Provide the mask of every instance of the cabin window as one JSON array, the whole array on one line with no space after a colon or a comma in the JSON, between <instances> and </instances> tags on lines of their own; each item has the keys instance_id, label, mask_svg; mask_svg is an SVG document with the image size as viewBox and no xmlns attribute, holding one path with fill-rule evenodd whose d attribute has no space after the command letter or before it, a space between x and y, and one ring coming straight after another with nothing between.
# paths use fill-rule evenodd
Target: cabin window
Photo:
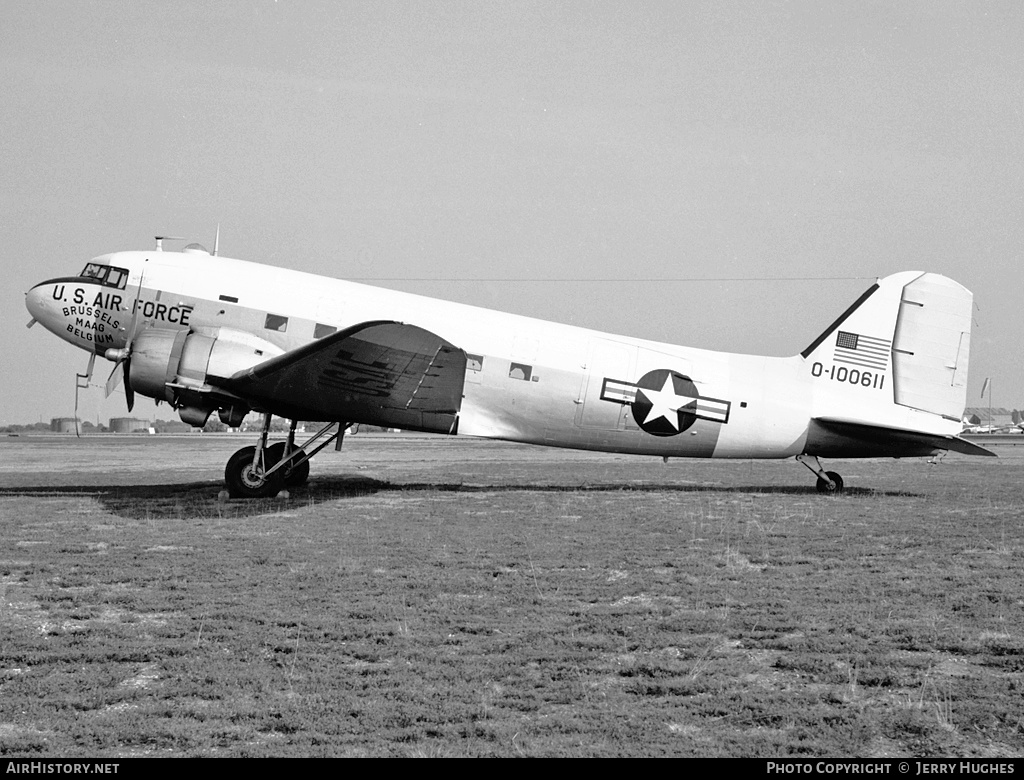
<instances>
[{"instance_id":1,"label":"cabin window","mask_svg":"<svg viewBox=\"0 0 1024 780\"><path fill-rule=\"evenodd\" d=\"M319 339L334 333L338 330L335 326L318 323L316 322L313 335L315 339Z\"/></svg>"},{"instance_id":2,"label":"cabin window","mask_svg":"<svg viewBox=\"0 0 1024 780\"><path fill-rule=\"evenodd\" d=\"M284 333L287 330L288 318L284 316L273 314L267 314L265 324L266 329Z\"/></svg>"},{"instance_id":3,"label":"cabin window","mask_svg":"<svg viewBox=\"0 0 1024 780\"><path fill-rule=\"evenodd\" d=\"M482 371L483 357L484 356L467 353L466 356L467 360L466 369L470 371L478 372Z\"/></svg>"},{"instance_id":4,"label":"cabin window","mask_svg":"<svg viewBox=\"0 0 1024 780\"><path fill-rule=\"evenodd\" d=\"M122 268L103 265L96 263L88 263L79 276L91 279L105 286L120 289L125 289L128 276L128 270Z\"/></svg>"},{"instance_id":5,"label":"cabin window","mask_svg":"<svg viewBox=\"0 0 1024 780\"><path fill-rule=\"evenodd\" d=\"M218 300L231 303L238 303L238 298L233 296L224 295L220 295Z\"/></svg>"},{"instance_id":6,"label":"cabin window","mask_svg":"<svg viewBox=\"0 0 1024 780\"><path fill-rule=\"evenodd\" d=\"M509 376L511 378L526 381L530 381L532 376L532 366L513 362L510 367Z\"/></svg>"}]
</instances>

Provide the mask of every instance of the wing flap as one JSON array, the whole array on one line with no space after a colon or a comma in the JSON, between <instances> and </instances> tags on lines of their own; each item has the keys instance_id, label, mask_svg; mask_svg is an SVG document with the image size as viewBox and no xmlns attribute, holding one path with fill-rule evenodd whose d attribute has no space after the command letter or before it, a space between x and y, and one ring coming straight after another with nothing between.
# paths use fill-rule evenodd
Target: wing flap
<instances>
[{"instance_id":1,"label":"wing flap","mask_svg":"<svg viewBox=\"0 0 1024 780\"><path fill-rule=\"evenodd\" d=\"M354 326L239 372L231 377L218 379L216 383L247 399L253 407L295 419L369 423L407 429L449 433L454 430L461 406L466 364L465 352L437 335L416 326L390 321L371 321Z\"/></svg>"}]
</instances>

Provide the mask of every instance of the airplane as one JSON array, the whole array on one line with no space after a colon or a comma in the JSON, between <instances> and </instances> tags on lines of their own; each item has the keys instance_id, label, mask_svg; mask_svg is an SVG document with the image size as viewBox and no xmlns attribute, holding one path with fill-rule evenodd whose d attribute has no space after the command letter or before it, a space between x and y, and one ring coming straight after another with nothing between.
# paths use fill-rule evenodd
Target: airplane
<instances>
[{"instance_id":1,"label":"airplane","mask_svg":"<svg viewBox=\"0 0 1024 780\"><path fill-rule=\"evenodd\" d=\"M237 427L251 410L264 415L259 440L232 455L225 467L225 486L231 498L267 498L308 481L310 458L333 442L340 450L348 426L359 424L559 447L675 458L794 458L815 474L819 493L841 493L844 479L822 465L820 458L926 457L945 450L984 456L995 454L960 437L966 394L973 294L955 281L934 273L900 272L878 280L801 352L788 358L724 353L623 336L220 256L196 244L166 252L158 236L156 251L118 251L91 259L78 274L41 281L25 294L32 320L90 355L86 383L98 355L114 363L106 389L108 396L122 380L129 411L137 393L172 405L184 422L201 427L215 411L227 426ZM287 441L270 444L267 435L274 415L292 421ZM323 424L306 442L295 441L299 421Z\"/></svg>"},{"instance_id":2,"label":"airplane","mask_svg":"<svg viewBox=\"0 0 1024 780\"><path fill-rule=\"evenodd\" d=\"M1011 414L1011 424L997 425L993 423L983 424L977 413L968 415L966 409L962 421L962 434L1024 434L1024 420L1018 410L1014 409Z\"/></svg>"}]
</instances>

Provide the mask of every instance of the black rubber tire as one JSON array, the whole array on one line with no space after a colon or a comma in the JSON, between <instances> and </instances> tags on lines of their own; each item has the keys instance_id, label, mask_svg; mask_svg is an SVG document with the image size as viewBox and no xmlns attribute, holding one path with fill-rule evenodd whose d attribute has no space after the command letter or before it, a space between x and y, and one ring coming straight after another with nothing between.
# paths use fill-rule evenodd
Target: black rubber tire
<instances>
[{"instance_id":1,"label":"black rubber tire","mask_svg":"<svg viewBox=\"0 0 1024 780\"><path fill-rule=\"evenodd\" d=\"M276 472L268 478L254 472L252 468L255 446L249 446L239 450L231 456L225 468L225 481L230 496L234 498L267 498L276 496L283 487L283 471ZM268 447L264 459L268 467L276 463Z\"/></svg>"},{"instance_id":2,"label":"black rubber tire","mask_svg":"<svg viewBox=\"0 0 1024 780\"><path fill-rule=\"evenodd\" d=\"M818 479L816 486L819 493L832 494L843 493L844 485L842 478L838 473L829 471L827 475L834 485L830 486L829 481L821 478Z\"/></svg>"},{"instance_id":3,"label":"black rubber tire","mask_svg":"<svg viewBox=\"0 0 1024 780\"><path fill-rule=\"evenodd\" d=\"M299 487L305 484L308 480L310 469L310 463L308 459L303 462L293 467L286 467L284 470L283 481L284 486L290 488ZM286 446L284 442L279 442L269 446L267 456L271 462L276 463L284 456Z\"/></svg>"}]
</instances>

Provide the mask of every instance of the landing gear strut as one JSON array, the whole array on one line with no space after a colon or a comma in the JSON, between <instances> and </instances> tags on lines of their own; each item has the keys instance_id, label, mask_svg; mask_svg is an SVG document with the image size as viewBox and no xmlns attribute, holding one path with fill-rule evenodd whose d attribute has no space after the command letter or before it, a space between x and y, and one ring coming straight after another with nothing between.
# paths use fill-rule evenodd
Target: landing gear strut
<instances>
[{"instance_id":1,"label":"landing gear strut","mask_svg":"<svg viewBox=\"0 0 1024 780\"><path fill-rule=\"evenodd\" d=\"M287 441L274 444L269 447L268 452L275 463L283 461L285 465L283 478L284 486L289 487L299 487L307 482L309 475L310 469L308 456L299 458L290 457L297 449L295 445L295 435L297 424L297 420L292 420Z\"/></svg>"},{"instance_id":2,"label":"landing gear strut","mask_svg":"<svg viewBox=\"0 0 1024 780\"><path fill-rule=\"evenodd\" d=\"M260 437L256 445L243 448L232 455L225 468L225 482L231 498L263 498L274 497L285 487L299 487L307 482L310 470L309 463L310 458L332 442L336 442L336 448L340 450L345 430L351 424L329 423L299 447L295 443L296 421L292 420L287 441L268 445L268 439L272 415L264 414ZM326 440L313 448L314 443L325 436Z\"/></svg>"},{"instance_id":3,"label":"landing gear strut","mask_svg":"<svg viewBox=\"0 0 1024 780\"><path fill-rule=\"evenodd\" d=\"M818 476L816 486L818 493L834 494L841 493L844 488L843 478L836 472L830 471L825 471L817 456L805 454L796 455L796 460L802 464Z\"/></svg>"}]
</instances>

